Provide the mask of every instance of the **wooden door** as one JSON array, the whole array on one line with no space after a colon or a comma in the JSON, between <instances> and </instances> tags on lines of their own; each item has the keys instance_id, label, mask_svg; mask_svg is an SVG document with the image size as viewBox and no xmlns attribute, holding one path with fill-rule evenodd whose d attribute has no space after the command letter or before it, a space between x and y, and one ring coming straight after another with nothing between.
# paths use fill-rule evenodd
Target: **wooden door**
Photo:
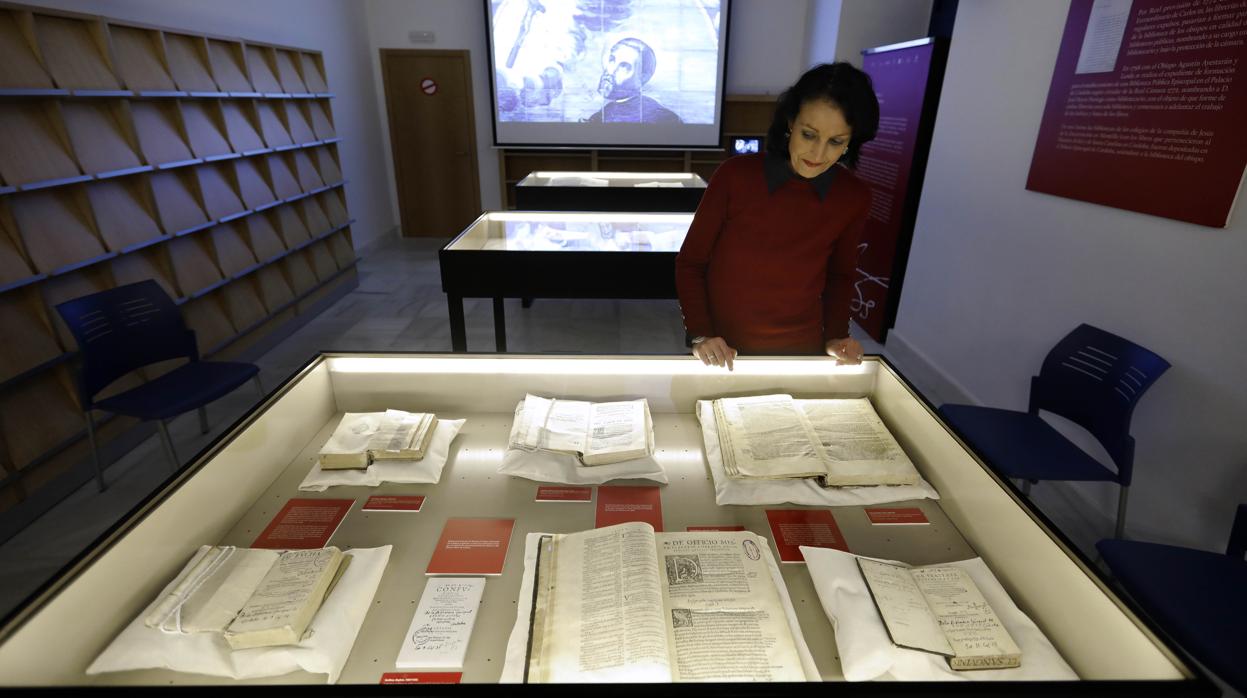
<instances>
[{"instance_id":1,"label":"wooden door","mask_svg":"<svg viewBox=\"0 0 1247 698\"><path fill-rule=\"evenodd\" d=\"M452 237L466 228L481 212L469 55L467 50L425 50L381 49L381 60L402 230L406 237Z\"/></svg>"}]
</instances>

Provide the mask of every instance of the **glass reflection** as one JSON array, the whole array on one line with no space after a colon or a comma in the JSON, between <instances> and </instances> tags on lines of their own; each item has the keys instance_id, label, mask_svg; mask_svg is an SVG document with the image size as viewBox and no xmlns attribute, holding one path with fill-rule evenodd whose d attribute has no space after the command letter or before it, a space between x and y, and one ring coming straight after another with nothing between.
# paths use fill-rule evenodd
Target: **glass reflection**
<instances>
[{"instance_id":1,"label":"glass reflection","mask_svg":"<svg viewBox=\"0 0 1247 698\"><path fill-rule=\"evenodd\" d=\"M502 227L488 238L484 250L528 251L636 252L678 252L691 221L565 221L501 220Z\"/></svg>"}]
</instances>

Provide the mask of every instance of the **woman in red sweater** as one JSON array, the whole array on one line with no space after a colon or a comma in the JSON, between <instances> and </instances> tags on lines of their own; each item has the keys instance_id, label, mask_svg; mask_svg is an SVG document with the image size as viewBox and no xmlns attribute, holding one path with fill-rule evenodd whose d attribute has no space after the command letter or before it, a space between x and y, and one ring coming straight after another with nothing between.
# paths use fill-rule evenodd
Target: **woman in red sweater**
<instances>
[{"instance_id":1,"label":"woman in red sweater","mask_svg":"<svg viewBox=\"0 0 1247 698\"><path fill-rule=\"evenodd\" d=\"M860 147L876 135L879 109L869 76L846 62L813 67L778 98L764 153L730 158L719 166L708 185L676 261L676 282L686 330L692 338L692 352L707 365L731 367L736 354L828 354L841 363L859 363L864 349L848 333L848 317L859 244L870 201L869 189L848 169L857 162Z\"/></svg>"}]
</instances>

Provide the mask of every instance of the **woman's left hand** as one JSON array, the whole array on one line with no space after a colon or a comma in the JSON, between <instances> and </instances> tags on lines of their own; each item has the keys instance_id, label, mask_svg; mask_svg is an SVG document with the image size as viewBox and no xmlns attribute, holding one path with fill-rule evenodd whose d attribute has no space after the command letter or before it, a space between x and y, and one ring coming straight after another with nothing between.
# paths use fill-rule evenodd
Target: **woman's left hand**
<instances>
[{"instance_id":1,"label":"woman's left hand","mask_svg":"<svg viewBox=\"0 0 1247 698\"><path fill-rule=\"evenodd\" d=\"M850 337L830 340L825 345L826 352L829 356L836 357L838 365L847 365L860 364L864 351L862 345L856 340Z\"/></svg>"}]
</instances>

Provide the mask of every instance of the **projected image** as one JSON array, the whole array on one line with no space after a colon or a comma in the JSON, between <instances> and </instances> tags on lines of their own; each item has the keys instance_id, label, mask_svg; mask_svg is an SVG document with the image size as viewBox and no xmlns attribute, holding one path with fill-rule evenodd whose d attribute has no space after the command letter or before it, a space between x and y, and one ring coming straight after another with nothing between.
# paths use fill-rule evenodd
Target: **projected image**
<instances>
[{"instance_id":1,"label":"projected image","mask_svg":"<svg viewBox=\"0 0 1247 698\"><path fill-rule=\"evenodd\" d=\"M499 123L618 124L712 124L715 120L722 0L490 0L497 113Z\"/></svg>"}]
</instances>

